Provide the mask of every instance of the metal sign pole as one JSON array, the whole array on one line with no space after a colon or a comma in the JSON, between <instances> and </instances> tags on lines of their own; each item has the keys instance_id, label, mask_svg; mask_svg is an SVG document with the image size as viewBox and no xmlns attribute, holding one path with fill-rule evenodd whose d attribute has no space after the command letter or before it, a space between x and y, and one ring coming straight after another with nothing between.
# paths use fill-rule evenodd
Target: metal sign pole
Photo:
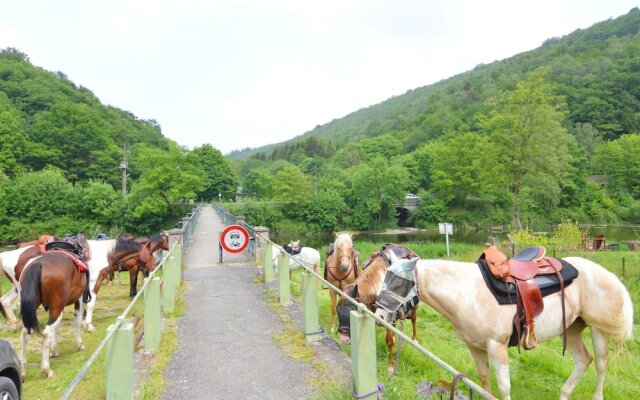
<instances>
[{"instance_id":1,"label":"metal sign pole","mask_svg":"<svg viewBox=\"0 0 640 400\"><path fill-rule=\"evenodd\" d=\"M221 242L222 238L222 232L219 232L219 238L218 242L219 252L219 263L222 263L223 261L223 250Z\"/></svg>"},{"instance_id":2,"label":"metal sign pole","mask_svg":"<svg viewBox=\"0 0 640 400\"><path fill-rule=\"evenodd\" d=\"M446 235L445 233L446 238L446 242L447 256L448 258L450 255L449 237L449 232L450 231L446 230Z\"/></svg>"}]
</instances>

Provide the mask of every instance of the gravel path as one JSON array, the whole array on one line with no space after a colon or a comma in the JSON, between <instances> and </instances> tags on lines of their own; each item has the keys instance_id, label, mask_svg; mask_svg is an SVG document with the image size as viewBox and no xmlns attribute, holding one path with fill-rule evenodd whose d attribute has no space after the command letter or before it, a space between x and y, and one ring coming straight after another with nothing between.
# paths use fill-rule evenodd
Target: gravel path
<instances>
[{"instance_id":1,"label":"gravel path","mask_svg":"<svg viewBox=\"0 0 640 400\"><path fill-rule=\"evenodd\" d=\"M217 232L223 229L222 223L211 207L204 207L185 258L185 312L178 322L178 336L179 344L164 374L166 384L162 399L314 399L316 389L307 382L315 372L309 364L293 360L280 351L272 340L273 335L282 331L284 327L280 317L272 312L266 303L265 286L253 282L258 273L258 268L249 265L252 259L247 255L224 256L225 265L218 264ZM322 361L337 364L345 377L350 372L349 359L328 339L316 342L312 345ZM286 308L298 325L300 321L299 306L295 303Z\"/></svg>"}]
</instances>

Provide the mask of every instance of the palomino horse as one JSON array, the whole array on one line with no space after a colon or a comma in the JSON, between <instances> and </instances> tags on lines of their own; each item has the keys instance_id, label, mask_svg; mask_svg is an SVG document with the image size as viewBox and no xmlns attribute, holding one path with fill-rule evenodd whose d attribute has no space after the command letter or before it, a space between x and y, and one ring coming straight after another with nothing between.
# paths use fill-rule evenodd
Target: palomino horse
<instances>
[{"instance_id":1,"label":"palomino horse","mask_svg":"<svg viewBox=\"0 0 640 400\"><path fill-rule=\"evenodd\" d=\"M375 303L382 289L386 272L393 259L392 252L397 258L410 259L417 256L414 251L404 246L392 244L384 244L380 251L372 253L371 257L364 262L361 275L355 280L347 294L366 306L370 311L375 312L377 307ZM339 322L338 332L343 344L350 344L350 312L356 309L356 306L343 297L337 305L337 311ZM393 350L395 336L393 332L387 329L386 342L388 353L388 370L391 375L394 371ZM416 322L418 302L403 314L399 319L410 319L412 323L412 339L417 340L417 329Z\"/></svg>"},{"instance_id":2,"label":"palomino horse","mask_svg":"<svg viewBox=\"0 0 640 400\"><path fill-rule=\"evenodd\" d=\"M121 264L123 269L129 270L130 284L130 297L134 298L137 293L137 283L139 272L143 272L145 277L155 269L155 261L152 268L148 269L147 265L139 260L138 258L131 258L119 264L118 269ZM157 236L149 238L135 239L135 242L145 245L147 247L149 254L153 255L158 250L169 250L169 237L168 233L164 232ZM108 274L113 274L113 271Z\"/></svg>"},{"instance_id":3,"label":"palomino horse","mask_svg":"<svg viewBox=\"0 0 640 400\"><path fill-rule=\"evenodd\" d=\"M146 269L153 270L155 266L154 260L149 251L148 247L133 240L119 239L115 240L89 240L87 241L91 250L92 256L87 264L90 270L90 288L92 288L92 299L86 306L86 315L83 323L89 332L96 331L92 323L92 315L100 286L102 281L108 275L109 271L117 269L118 264L129 259L134 259L144 265Z\"/></svg>"},{"instance_id":4,"label":"palomino horse","mask_svg":"<svg viewBox=\"0 0 640 400\"><path fill-rule=\"evenodd\" d=\"M294 241L285 246L281 247L274 244L272 246L273 264L274 268L278 268L279 259L279 255L282 250L290 254L289 265L290 268L296 268L300 266L308 268L312 268L315 272L319 274L320 268L320 262L321 258L319 252L315 249L310 247L302 246L299 241Z\"/></svg>"},{"instance_id":5,"label":"palomino horse","mask_svg":"<svg viewBox=\"0 0 640 400\"><path fill-rule=\"evenodd\" d=\"M325 267L324 278L331 284L344 292L348 286L352 284L359 275L360 270L359 261L359 253L353 248L352 233L334 233L335 239L333 244L328 247L325 263ZM331 306L331 332L336 332L336 314L337 292L330 288Z\"/></svg>"},{"instance_id":6,"label":"palomino horse","mask_svg":"<svg viewBox=\"0 0 640 400\"><path fill-rule=\"evenodd\" d=\"M75 323L76 348L80 351L84 349L80 333L81 319L83 308L82 296L85 292L85 299L88 300L87 277L82 268L86 270L87 266L70 254L60 251L53 251L41 255L30 260L23 272L20 279L21 292L20 297L21 318L23 323L21 338L22 353L21 364L22 379L26 374L27 361L26 356L29 337L33 332L42 334L43 340L41 368L44 377L53 377L53 372L50 367L49 357L57 357L57 331L62 319L64 307L73 304L75 305ZM37 317L37 309L41 305L48 311L49 317L44 331Z\"/></svg>"},{"instance_id":7,"label":"palomino horse","mask_svg":"<svg viewBox=\"0 0 640 400\"><path fill-rule=\"evenodd\" d=\"M418 260L415 267L419 298L450 320L457 334L466 344L474 359L482 385L486 390L490 389L489 358L497 377L498 388L504 400L511 400L508 354L509 339L513 330L512 324L517 305L499 305L484 280L479 264L441 260ZM564 290L565 303L566 341L567 348L572 352L575 364L573 371L560 390L560 400L569 399L582 375L593 359L587 350L581 334L586 327L590 328L595 360L597 376L593 399L603 400L603 391L608 359L608 344L611 339L619 341L632 337L633 319L633 306L628 291L616 276L601 266L589 260L577 257L569 257L562 259L578 270L578 276ZM535 318L535 329L538 343L562 334L562 299L559 292L544 297L544 311Z\"/></svg>"}]
</instances>

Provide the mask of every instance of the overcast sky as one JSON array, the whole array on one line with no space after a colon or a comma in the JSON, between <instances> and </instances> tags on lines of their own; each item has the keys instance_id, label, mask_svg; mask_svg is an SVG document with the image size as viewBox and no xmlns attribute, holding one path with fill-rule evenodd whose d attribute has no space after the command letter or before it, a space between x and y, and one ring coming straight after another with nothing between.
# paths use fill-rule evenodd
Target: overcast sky
<instances>
[{"instance_id":1,"label":"overcast sky","mask_svg":"<svg viewBox=\"0 0 640 400\"><path fill-rule=\"evenodd\" d=\"M327 122L412 89L436 82L470 69L538 47L548 38L562 36L604 20L617 17L640 5L640 0L540 0L528 2L487 0L335 0L222 0L19 0L3 2L0 14L0 48L14 47L27 54L34 65L66 74L70 80L89 89L104 103L126 110L140 118L158 120L164 135L189 148L208 143L226 153L234 149L264 145L289 139Z\"/></svg>"}]
</instances>

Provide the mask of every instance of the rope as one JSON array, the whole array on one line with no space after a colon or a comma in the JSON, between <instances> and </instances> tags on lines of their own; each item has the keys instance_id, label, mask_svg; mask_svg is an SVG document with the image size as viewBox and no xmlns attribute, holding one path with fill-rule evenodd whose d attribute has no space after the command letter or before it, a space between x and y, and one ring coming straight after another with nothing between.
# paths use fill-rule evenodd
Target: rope
<instances>
[{"instance_id":1,"label":"rope","mask_svg":"<svg viewBox=\"0 0 640 400\"><path fill-rule=\"evenodd\" d=\"M384 386L381 382L376 384L376 389L373 390L369 392L362 394L357 394L352 388L351 393L356 399L363 399L376 393L376 397L378 400L382 399L382 394L384 391Z\"/></svg>"}]
</instances>

